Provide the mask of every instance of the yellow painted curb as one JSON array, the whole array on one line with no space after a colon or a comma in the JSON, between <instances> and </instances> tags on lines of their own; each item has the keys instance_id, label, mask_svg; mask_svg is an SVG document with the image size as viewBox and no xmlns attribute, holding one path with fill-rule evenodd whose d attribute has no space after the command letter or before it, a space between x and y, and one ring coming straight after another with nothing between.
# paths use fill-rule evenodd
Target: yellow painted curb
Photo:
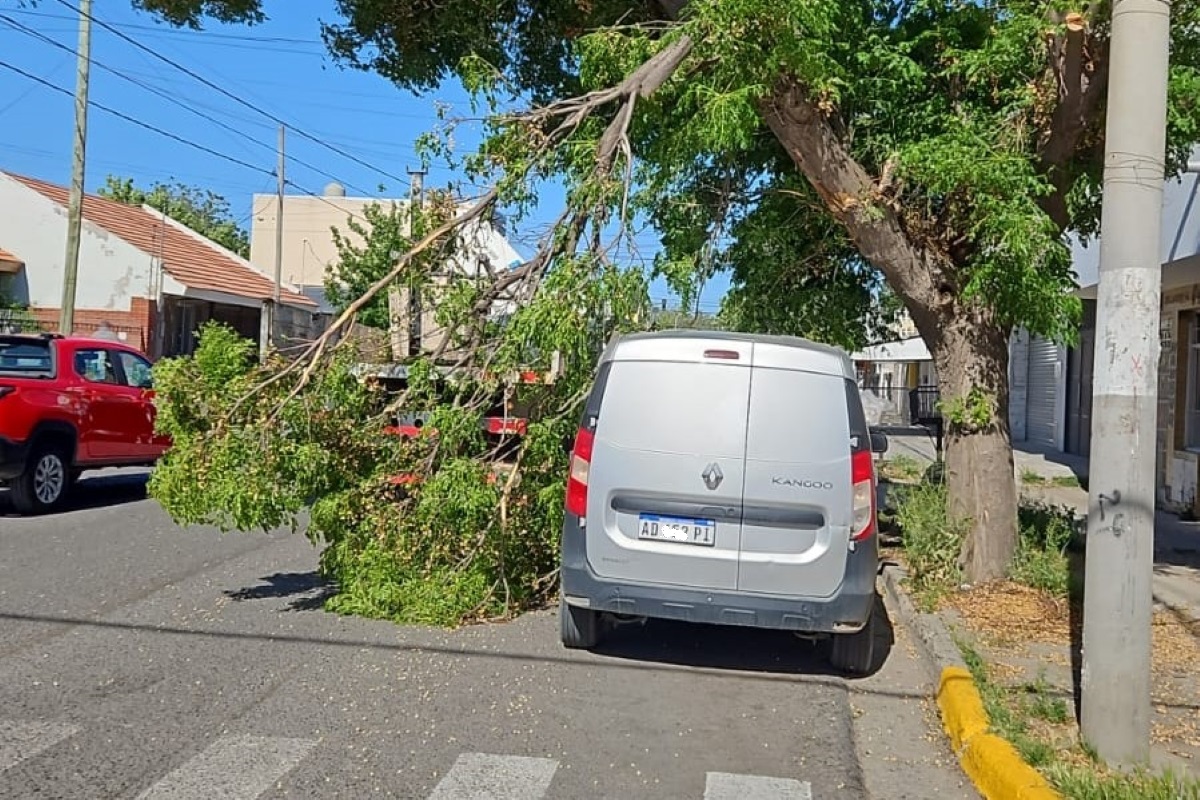
<instances>
[{"instance_id":1,"label":"yellow painted curb","mask_svg":"<svg viewBox=\"0 0 1200 800\"><path fill-rule=\"evenodd\" d=\"M978 691L968 670L961 667L947 667L942 672L936 697L947 734L965 772L986 800L1061 800L1061 796L1049 786L1040 773L1024 762L1011 743L987 732L989 721Z\"/></svg>"}]
</instances>

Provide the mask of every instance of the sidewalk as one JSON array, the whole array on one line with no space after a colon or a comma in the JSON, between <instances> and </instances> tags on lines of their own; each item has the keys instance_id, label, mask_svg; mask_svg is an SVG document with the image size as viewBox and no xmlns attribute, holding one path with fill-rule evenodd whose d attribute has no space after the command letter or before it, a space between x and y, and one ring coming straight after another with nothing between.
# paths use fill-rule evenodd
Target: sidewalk
<instances>
[{"instance_id":1,"label":"sidewalk","mask_svg":"<svg viewBox=\"0 0 1200 800\"><path fill-rule=\"evenodd\" d=\"M1173 514L1161 511L1156 514L1154 594L1156 601L1171 608L1185 620L1194 634L1200 637L1200 522L1185 522ZM1014 449L1015 476L1023 496L1071 508L1082 516L1087 514L1088 494L1078 483L1086 483L1088 472L1087 458L1022 448L1018 444ZM936 452L932 437L920 434L903 435L893 431L889 436L889 450L884 459L906 456L925 464L931 463Z\"/></svg>"}]
</instances>

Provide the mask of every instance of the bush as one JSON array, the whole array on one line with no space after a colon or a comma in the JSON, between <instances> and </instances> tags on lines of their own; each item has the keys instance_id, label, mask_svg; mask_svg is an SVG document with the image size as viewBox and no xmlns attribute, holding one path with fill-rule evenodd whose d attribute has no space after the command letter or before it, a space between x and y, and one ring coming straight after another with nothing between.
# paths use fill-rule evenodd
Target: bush
<instances>
[{"instance_id":1,"label":"bush","mask_svg":"<svg viewBox=\"0 0 1200 800\"><path fill-rule=\"evenodd\" d=\"M916 486L907 487L903 497L897 501L896 520L900 527L906 558L911 569L914 586L918 591L951 589L960 583L959 553L968 528L965 522L951 520L948 509L948 493L944 483L928 482Z\"/></svg>"},{"instance_id":2,"label":"bush","mask_svg":"<svg viewBox=\"0 0 1200 800\"><path fill-rule=\"evenodd\" d=\"M1062 597L1068 597L1071 587L1071 578L1068 551L1080 541L1081 521L1072 510L1039 503L1023 504L1019 510L1019 545L1009 576L1019 583Z\"/></svg>"}]
</instances>

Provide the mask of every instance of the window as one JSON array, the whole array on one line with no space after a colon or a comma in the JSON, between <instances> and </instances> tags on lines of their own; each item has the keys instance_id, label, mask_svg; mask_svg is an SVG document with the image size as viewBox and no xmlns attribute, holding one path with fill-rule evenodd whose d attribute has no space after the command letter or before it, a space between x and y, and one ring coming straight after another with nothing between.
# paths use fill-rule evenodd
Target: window
<instances>
[{"instance_id":1,"label":"window","mask_svg":"<svg viewBox=\"0 0 1200 800\"><path fill-rule=\"evenodd\" d=\"M152 373L152 365L145 359L135 354L125 351L117 351L116 355L122 369L126 385L137 388L149 389L153 386Z\"/></svg>"},{"instance_id":2,"label":"window","mask_svg":"<svg viewBox=\"0 0 1200 800\"><path fill-rule=\"evenodd\" d=\"M117 384L119 381L109 351L101 349L77 350L74 359L74 370L78 376L90 382Z\"/></svg>"},{"instance_id":3,"label":"window","mask_svg":"<svg viewBox=\"0 0 1200 800\"><path fill-rule=\"evenodd\" d=\"M1184 421L1185 433L1185 444L1189 449L1200 448L1200 314L1191 314L1188 319L1187 330L1187 355L1186 416Z\"/></svg>"},{"instance_id":4,"label":"window","mask_svg":"<svg viewBox=\"0 0 1200 800\"><path fill-rule=\"evenodd\" d=\"M45 375L52 373L53 365L49 342L22 338L0 338L0 372Z\"/></svg>"}]
</instances>

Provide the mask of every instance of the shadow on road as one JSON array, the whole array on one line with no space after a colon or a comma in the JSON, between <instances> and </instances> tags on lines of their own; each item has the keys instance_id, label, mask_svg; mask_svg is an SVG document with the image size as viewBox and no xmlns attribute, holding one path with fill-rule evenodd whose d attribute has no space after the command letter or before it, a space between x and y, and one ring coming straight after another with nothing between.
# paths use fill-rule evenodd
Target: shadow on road
<instances>
[{"instance_id":1,"label":"shadow on road","mask_svg":"<svg viewBox=\"0 0 1200 800\"><path fill-rule=\"evenodd\" d=\"M236 601L289 598L296 597L287 607L289 611L308 611L322 608L326 600L336 591L332 583L322 578L314 571L300 573L277 573L261 578L265 583L233 591L226 591L224 595Z\"/></svg>"},{"instance_id":2,"label":"shadow on road","mask_svg":"<svg viewBox=\"0 0 1200 800\"><path fill-rule=\"evenodd\" d=\"M99 509L138 502L147 499L147 485L149 478L149 472L121 472L112 474L101 474L90 477L85 474L71 489L61 508L53 513L58 514ZM9 499L8 490L0 490L0 517L17 515Z\"/></svg>"},{"instance_id":3,"label":"shadow on road","mask_svg":"<svg viewBox=\"0 0 1200 800\"><path fill-rule=\"evenodd\" d=\"M650 619L644 623L621 624L611 631L595 653L608 658L711 669L798 675L840 675L828 662L831 643L829 639L814 641L802 639L789 632L773 631L744 627L709 625ZM876 611L874 663L867 676L877 673L886 661L895 642L894 628L882 599L876 595Z\"/></svg>"}]
</instances>

